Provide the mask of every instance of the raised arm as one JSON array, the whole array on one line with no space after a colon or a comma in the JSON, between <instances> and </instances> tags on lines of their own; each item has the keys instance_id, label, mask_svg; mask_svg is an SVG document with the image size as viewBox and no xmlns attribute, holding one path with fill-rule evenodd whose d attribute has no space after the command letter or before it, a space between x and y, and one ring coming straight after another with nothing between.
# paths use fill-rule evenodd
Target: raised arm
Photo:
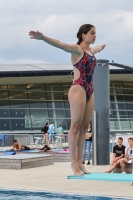
<instances>
[{"instance_id":1,"label":"raised arm","mask_svg":"<svg viewBox=\"0 0 133 200\"><path fill-rule=\"evenodd\" d=\"M82 52L81 47L80 49L79 45L75 44L67 44L58 40L51 38L48 37L43 35L43 34L37 31L38 32L34 31L30 31L29 34L31 39L43 40L44 41L49 44L53 46L61 49L67 52L74 54L81 54Z\"/></svg>"},{"instance_id":2,"label":"raised arm","mask_svg":"<svg viewBox=\"0 0 133 200\"><path fill-rule=\"evenodd\" d=\"M105 48L106 44L101 45L97 46L96 46L92 48L91 49L94 55L95 54L99 52Z\"/></svg>"}]
</instances>

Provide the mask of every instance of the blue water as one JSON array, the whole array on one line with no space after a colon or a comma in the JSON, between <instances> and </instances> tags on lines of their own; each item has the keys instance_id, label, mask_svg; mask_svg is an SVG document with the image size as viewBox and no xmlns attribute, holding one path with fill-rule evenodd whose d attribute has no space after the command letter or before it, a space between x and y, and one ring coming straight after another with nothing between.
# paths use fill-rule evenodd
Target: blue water
<instances>
[{"instance_id":1,"label":"blue water","mask_svg":"<svg viewBox=\"0 0 133 200\"><path fill-rule=\"evenodd\" d=\"M129 200L129 198L118 198L112 197L114 198L108 197L92 196L86 195L88 196L82 195L74 195L54 193L40 192L26 191L10 190L0 190L0 200L50 200L48 199L55 200L68 200L66 199L73 200Z\"/></svg>"}]
</instances>

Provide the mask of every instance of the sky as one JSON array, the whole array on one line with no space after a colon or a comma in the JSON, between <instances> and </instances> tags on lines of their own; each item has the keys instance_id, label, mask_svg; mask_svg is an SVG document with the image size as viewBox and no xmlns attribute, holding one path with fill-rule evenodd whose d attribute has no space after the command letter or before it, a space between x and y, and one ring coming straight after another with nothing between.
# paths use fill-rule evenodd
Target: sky
<instances>
[{"instance_id":1,"label":"sky","mask_svg":"<svg viewBox=\"0 0 133 200\"><path fill-rule=\"evenodd\" d=\"M77 43L76 35L80 26L87 23L92 24L96 27L97 38L95 43L92 47L97 45L106 44L106 48L95 56L99 59L107 59L111 63L113 59L115 63L124 64L129 64L133 65L133 0L84 0L24 0L20 1L16 0L0 0L0 64L25 63L70 63L70 54L49 45L42 41L35 40L31 40L28 34L29 30L37 30L49 37L57 39L66 43L72 44Z\"/></svg>"}]
</instances>

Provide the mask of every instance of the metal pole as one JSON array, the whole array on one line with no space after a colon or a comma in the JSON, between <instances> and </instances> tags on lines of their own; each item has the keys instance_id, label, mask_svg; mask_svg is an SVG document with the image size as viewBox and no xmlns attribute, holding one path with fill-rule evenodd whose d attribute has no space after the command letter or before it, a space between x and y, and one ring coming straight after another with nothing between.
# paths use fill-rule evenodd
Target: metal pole
<instances>
[{"instance_id":1,"label":"metal pole","mask_svg":"<svg viewBox=\"0 0 133 200\"><path fill-rule=\"evenodd\" d=\"M97 152L96 139L96 112L94 108L93 115L93 152L94 150L93 157L93 165L97 165Z\"/></svg>"}]
</instances>

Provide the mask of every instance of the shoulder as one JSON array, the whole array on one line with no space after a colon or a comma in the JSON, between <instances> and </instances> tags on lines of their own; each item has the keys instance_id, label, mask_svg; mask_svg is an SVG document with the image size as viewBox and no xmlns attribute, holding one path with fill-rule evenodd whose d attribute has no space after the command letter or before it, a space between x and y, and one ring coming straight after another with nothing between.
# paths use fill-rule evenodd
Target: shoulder
<instances>
[{"instance_id":1,"label":"shoulder","mask_svg":"<svg viewBox=\"0 0 133 200\"><path fill-rule=\"evenodd\" d=\"M115 145L113 148L116 149L114 148L118 148L118 145Z\"/></svg>"}]
</instances>

